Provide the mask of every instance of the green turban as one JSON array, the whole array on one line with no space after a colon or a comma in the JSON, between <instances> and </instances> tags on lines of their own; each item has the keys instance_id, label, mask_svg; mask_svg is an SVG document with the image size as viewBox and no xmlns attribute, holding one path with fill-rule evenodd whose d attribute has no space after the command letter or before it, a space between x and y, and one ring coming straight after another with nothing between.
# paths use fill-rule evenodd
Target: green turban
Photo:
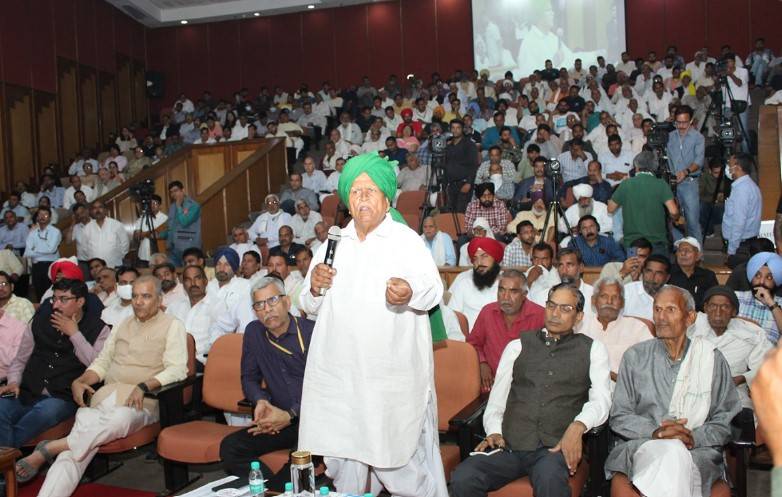
<instances>
[{"instance_id":1,"label":"green turban","mask_svg":"<svg viewBox=\"0 0 782 497\"><path fill-rule=\"evenodd\" d=\"M356 156L348 160L340 174L337 192L344 205L349 206L349 193L354 182L362 173L366 173L384 194L391 204L395 200L397 189L397 182L395 168L397 161L390 161L386 158L380 157L377 151ZM396 221L404 223L404 218L393 206L390 210L391 217Z\"/></svg>"},{"instance_id":2,"label":"green turban","mask_svg":"<svg viewBox=\"0 0 782 497\"><path fill-rule=\"evenodd\" d=\"M396 174L394 167L397 163L382 157L376 152L372 152L356 156L347 161L343 170L340 174L337 191L340 198L345 205L349 205L349 198L350 190L357 177L365 172L384 194L391 204L395 200L397 189ZM438 305L429 311L430 325L432 337L434 343L445 340L447 336L441 311ZM402 214L392 207L389 211L393 220L407 225Z\"/></svg>"}]
</instances>

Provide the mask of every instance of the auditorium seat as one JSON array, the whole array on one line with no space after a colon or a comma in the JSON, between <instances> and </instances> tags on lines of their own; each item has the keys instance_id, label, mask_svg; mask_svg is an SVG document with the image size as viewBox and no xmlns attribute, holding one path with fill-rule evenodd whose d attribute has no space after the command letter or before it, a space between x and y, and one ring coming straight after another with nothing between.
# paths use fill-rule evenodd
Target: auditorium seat
<instances>
[{"instance_id":1,"label":"auditorium seat","mask_svg":"<svg viewBox=\"0 0 782 497\"><path fill-rule=\"evenodd\" d=\"M158 454L164 459L164 468L167 490L173 493L193 481L189 479L188 464L203 464L219 462L219 445L226 436L242 428L230 426L209 421L197 420L168 427L162 430L158 436L157 447ZM211 347L203 378L203 402L219 411L239 413L239 403L244 397L241 384L240 358L242 353L243 334L236 333L222 336Z\"/></svg>"},{"instance_id":2,"label":"auditorium seat","mask_svg":"<svg viewBox=\"0 0 782 497\"><path fill-rule=\"evenodd\" d=\"M451 213L441 213L435 216L435 221L439 230L448 234L449 234L455 242L458 238L461 231L463 234L464 224L464 214L458 212L455 216Z\"/></svg>"},{"instance_id":3,"label":"auditorium seat","mask_svg":"<svg viewBox=\"0 0 782 497\"><path fill-rule=\"evenodd\" d=\"M337 214L339 202L339 196L335 194L332 194L325 197L321 203L320 212L324 223L328 226L334 225Z\"/></svg>"},{"instance_id":4,"label":"auditorium seat","mask_svg":"<svg viewBox=\"0 0 782 497\"><path fill-rule=\"evenodd\" d=\"M396 209L403 214L410 214L418 217L421 211L421 207L424 201L426 192L424 191L404 191L406 192L401 192L396 201Z\"/></svg>"},{"instance_id":5,"label":"auditorium seat","mask_svg":"<svg viewBox=\"0 0 782 497\"><path fill-rule=\"evenodd\" d=\"M621 474L616 474L611 480L611 497L642 497L634 488L626 476ZM730 487L725 481L719 480L712 485L711 497L731 497L731 492Z\"/></svg>"},{"instance_id":6,"label":"auditorium seat","mask_svg":"<svg viewBox=\"0 0 782 497\"><path fill-rule=\"evenodd\" d=\"M75 417L72 417L46 430L34 438L23 445L25 447L35 447L40 442L44 440L55 440L66 437L70 433L75 421Z\"/></svg>"},{"instance_id":7,"label":"auditorium seat","mask_svg":"<svg viewBox=\"0 0 782 497\"><path fill-rule=\"evenodd\" d=\"M446 477L448 480L452 471L471 449L473 443L471 431L466 423L454 420L463 417L465 410L480 411L479 407L482 403L480 395L480 376L478 356L472 345L460 341L446 340L435 345L434 352L434 371L438 413L438 429L441 434L441 443L440 450Z\"/></svg>"},{"instance_id":8,"label":"auditorium seat","mask_svg":"<svg viewBox=\"0 0 782 497\"><path fill-rule=\"evenodd\" d=\"M466 339L469 334L469 322L466 316L462 313L458 311L453 311L456 316L459 323L460 329Z\"/></svg>"}]
</instances>

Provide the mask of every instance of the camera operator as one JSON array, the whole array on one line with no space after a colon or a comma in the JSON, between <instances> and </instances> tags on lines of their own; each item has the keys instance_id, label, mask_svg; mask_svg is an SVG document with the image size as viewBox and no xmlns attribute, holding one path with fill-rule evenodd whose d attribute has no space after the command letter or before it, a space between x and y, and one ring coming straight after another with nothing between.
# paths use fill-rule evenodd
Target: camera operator
<instances>
[{"instance_id":1,"label":"camera operator","mask_svg":"<svg viewBox=\"0 0 782 497\"><path fill-rule=\"evenodd\" d=\"M734 54L730 53L724 57L724 59L727 90L723 85L723 113L731 109L731 105L735 102L737 109L742 112L734 112L739 118L744 133L748 133L748 109L751 102L749 92L749 73L747 69L743 67L737 67ZM746 139L742 141L742 148L744 152L749 152L749 145ZM732 103L729 97L732 97Z\"/></svg>"},{"instance_id":2,"label":"camera operator","mask_svg":"<svg viewBox=\"0 0 782 497\"><path fill-rule=\"evenodd\" d=\"M666 147L670 171L676 184L676 196L686 220L687 235L699 240L703 240L700 224L699 179L705 160L705 140L703 135L692 126L693 110L687 106L678 106L674 112L674 122L676 129L669 133Z\"/></svg>"},{"instance_id":3,"label":"camera operator","mask_svg":"<svg viewBox=\"0 0 782 497\"><path fill-rule=\"evenodd\" d=\"M167 222L168 216L159 210L163 199L159 196L154 194L149 197L148 203L149 213L149 220L144 215L143 202L141 203L140 210L142 214L137 221L135 227L133 236L138 243L137 256L141 266L148 266L150 256L153 251L150 246L150 240L153 236L152 231L155 232L154 238L158 238L161 226ZM156 245L153 252L158 252Z\"/></svg>"},{"instance_id":4,"label":"camera operator","mask_svg":"<svg viewBox=\"0 0 782 497\"><path fill-rule=\"evenodd\" d=\"M445 149L445 179L447 186L448 207L451 211L464 212L472 197L473 180L479 165L479 155L476 145L463 136L463 122L457 118L450 122L450 128L452 136Z\"/></svg>"}]
</instances>

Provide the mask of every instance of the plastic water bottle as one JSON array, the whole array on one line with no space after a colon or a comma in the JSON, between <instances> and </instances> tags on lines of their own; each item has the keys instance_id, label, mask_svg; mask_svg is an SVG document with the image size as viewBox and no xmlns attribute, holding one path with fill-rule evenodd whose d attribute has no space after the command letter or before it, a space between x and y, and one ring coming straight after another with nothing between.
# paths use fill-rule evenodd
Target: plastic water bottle
<instances>
[{"instance_id":1,"label":"plastic water bottle","mask_svg":"<svg viewBox=\"0 0 782 497\"><path fill-rule=\"evenodd\" d=\"M264 497L265 493L265 489L264 480L259 461L253 461L251 464L251 468L248 479L249 481L250 497Z\"/></svg>"},{"instance_id":2,"label":"plastic water bottle","mask_svg":"<svg viewBox=\"0 0 782 497\"><path fill-rule=\"evenodd\" d=\"M293 483L291 482L287 482L286 484L285 482L283 497L293 497Z\"/></svg>"},{"instance_id":3,"label":"plastic water bottle","mask_svg":"<svg viewBox=\"0 0 782 497\"><path fill-rule=\"evenodd\" d=\"M324 496L327 497L330 495L330 491L328 487L322 486L324 487L320 487L319 491L319 495L322 497Z\"/></svg>"}]
</instances>

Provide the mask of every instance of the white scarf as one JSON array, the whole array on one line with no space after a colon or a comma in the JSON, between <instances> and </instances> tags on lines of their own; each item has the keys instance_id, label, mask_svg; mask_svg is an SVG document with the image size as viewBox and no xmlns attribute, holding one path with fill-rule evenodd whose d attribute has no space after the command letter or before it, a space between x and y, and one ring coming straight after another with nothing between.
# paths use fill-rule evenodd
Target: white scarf
<instances>
[{"instance_id":1,"label":"white scarf","mask_svg":"<svg viewBox=\"0 0 782 497\"><path fill-rule=\"evenodd\" d=\"M712 383L714 363L714 344L710 341L696 336L691 341L689 348L678 372L669 409L669 414L678 419L687 418L686 427L691 430L700 426L706 421L710 408Z\"/></svg>"}]
</instances>

